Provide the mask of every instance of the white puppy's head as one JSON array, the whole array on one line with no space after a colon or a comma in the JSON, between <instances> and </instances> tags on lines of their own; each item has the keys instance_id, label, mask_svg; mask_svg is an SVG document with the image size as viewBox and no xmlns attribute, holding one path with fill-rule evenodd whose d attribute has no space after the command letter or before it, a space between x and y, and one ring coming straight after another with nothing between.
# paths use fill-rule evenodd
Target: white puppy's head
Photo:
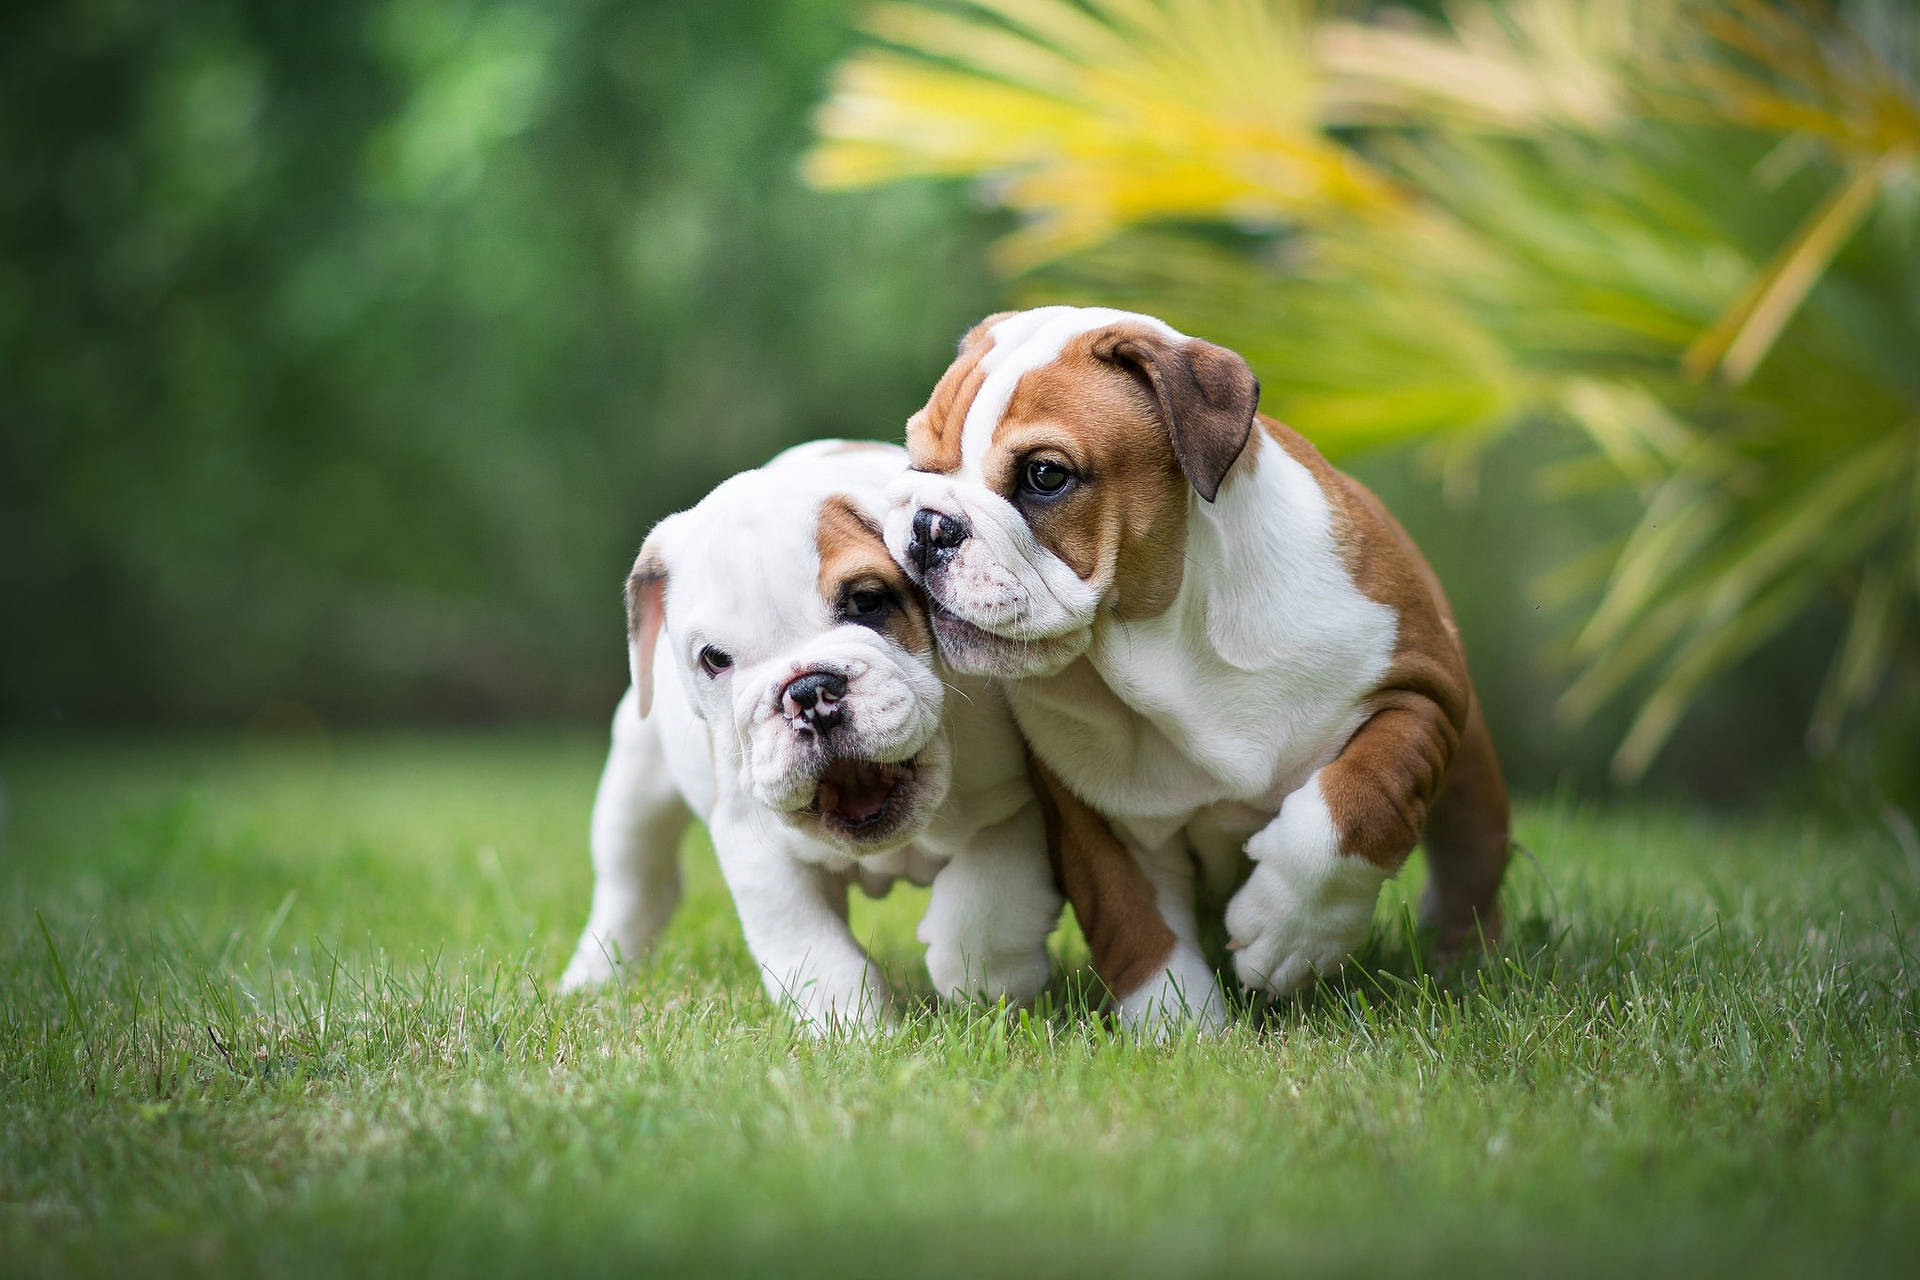
<instances>
[{"instance_id":1,"label":"white puppy's head","mask_svg":"<svg viewBox=\"0 0 1920 1280\"><path fill-rule=\"evenodd\" d=\"M681 679L695 713L709 725L717 768L736 771L744 793L788 823L857 856L895 848L918 834L944 799L950 782L950 748L942 728L943 685L934 667L934 647L924 603L882 543L884 486L904 469L904 450L866 442L820 442L786 451L764 467L729 478L693 508L662 520L645 542L627 584L631 670L643 717L650 709L655 678Z\"/></svg>"},{"instance_id":2,"label":"white puppy's head","mask_svg":"<svg viewBox=\"0 0 1920 1280\"><path fill-rule=\"evenodd\" d=\"M958 671L1009 678L1053 675L1087 651L1101 609L1126 617L1152 616L1170 605L1181 583L1190 493L1210 502L1246 448L1258 399L1258 384L1243 358L1221 347L1188 338L1150 316L1096 308L1050 307L989 317L971 331L925 407L907 423L911 469L890 486L885 540L896 559L926 589L941 653Z\"/></svg>"}]
</instances>

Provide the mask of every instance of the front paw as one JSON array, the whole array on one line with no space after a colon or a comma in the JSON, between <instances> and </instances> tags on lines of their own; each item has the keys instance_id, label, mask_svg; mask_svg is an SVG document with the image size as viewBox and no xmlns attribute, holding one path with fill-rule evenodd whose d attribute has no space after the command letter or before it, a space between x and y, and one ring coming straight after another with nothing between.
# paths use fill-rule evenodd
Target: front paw
<instances>
[{"instance_id":1,"label":"front paw","mask_svg":"<svg viewBox=\"0 0 1920 1280\"><path fill-rule=\"evenodd\" d=\"M1349 858L1333 867L1304 869L1271 862L1257 864L1245 885L1229 901L1226 917L1236 973L1245 988L1284 996L1314 977L1333 973L1368 937L1374 905L1386 875L1361 859Z\"/></svg>"},{"instance_id":2,"label":"front paw","mask_svg":"<svg viewBox=\"0 0 1920 1280\"><path fill-rule=\"evenodd\" d=\"M1229 902L1226 920L1237 976L1247 989L1285 996L1315 976L1333 973L1367 938L1375 901L1389 873L1361 857L1344 855L1316 777L1286 799L1278 816L1248 842L1246 852L1255 864L1252 874Z\"/></svg>"},{"instance_id":3,"label":"front paw","mask_svg":"<svg viewBox=\"0 0 1920 1280\"><path fill-rule=\"evenodd\" d=\"M557 986L557 992L567 994L604 983L616 976L620 969L620 950L616 941L589 928L580 940Z\"/></svg>"},{"instance_id":4,"label":"front paw","mask_svg":"<svg viewBox=\"0 0 1920 1280\"><path fill-rule=\"evenodd\" d=\"M991 1004L1004 999L1011 1005L1026 1005L1037 997L1051 978L1051 963L1044 946L982 953L971 952L951 943L931 943L927 952L927 967L935 992L942 1000L960 1002L979 1001Z\"/></svg>"},{"instance_id":5,"label":"front paw","mask_svg":"<svg viewBox=\"0 0 1920 1280\"><path fill-rule=\"evenodd\" d=\"M1115 1011L1131 1033L1150 1043L1164 1043L1189 1030L1203 1037L1221 1033L1228 1025L1228 1009L1217 978L1197 949L1190 953L1176 952L1167 966L1140 987L1117 1000Z\"/></svg>"},{"instance_id":6,"label":"front paw","mask_svg":"<svg viewBox=\"0 0 1920 1280\"><path fill-rule=\"evenodd\" d=\"M811 978L796 984L781 984L776 998L802 1032L816 1039L863 1035L889 1025L892 1020L890 993L884 980L875 972L870 971L856 979L836 982L825 978Z\"/></svg>"}]
</instances>

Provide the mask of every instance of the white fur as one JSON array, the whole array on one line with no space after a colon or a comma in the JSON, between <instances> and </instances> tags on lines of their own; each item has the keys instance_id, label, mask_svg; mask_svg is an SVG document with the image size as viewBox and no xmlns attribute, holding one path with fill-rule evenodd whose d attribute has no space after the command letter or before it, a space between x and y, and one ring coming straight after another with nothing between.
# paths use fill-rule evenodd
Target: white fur
<instances>
[{"instance_id":1,"label":"white fur","mask_svg":"<svg viewBox=\"0 0 1920 1280\"><path fill-rule=\"evenodd\" d=\"M591 831L596 883L590 919L560 985L566 990L605 980L647 948L669 919L679 896L677 842L690 816L703 817L768 992L813 1031L870 1025L887 1016L887 985L847 929L846 892L852 884L877 895L901 877L935 887L922 933L940 995L1029 1001L1048 977L1045 941L1061 906L1046 854L1044 824L1026 776L1024 750L998 692L980 681L958 680L951 700L933 663L871 630L838 621L818 593L817 516L826 498L845 493L878 518L883 487L904 465L903 450L846 449L824 442L788 451L764 467L727 480L695 508L664 520L647 541L667 562L666 617L654 656L654 703L644 720L632 689L618 707ZM848 729L865 759L917 761L918 795L907 822L885 843L850 845L805 811L825 757L817 739L800 733L781 707L781 691L795 675L825 667L846 677ZM718 677L701 670L698 656L708 644L723 648L735 661Z\"/></svg>"},{"instance_id":2,"label":"white fur","mask_svg":"<svg viewBox=\"0 0 1920 1280\"><path fill-rule=\"evenodd\" d=\"M1173 839L1138 846L1138 861L1154 891L1158 910L1175 935L1175 945L1161 972L1117 1001L1121 1018L1133 1029L1159 1041L1186 1023L1210 1030L1225 1024L1226 1006L1218 980L1199 945L1195 906L1195 865L1177 834Z\"/></svg>"},{"instance_id":3,"label":"white fur","mask_svg":"<svg viewBox=\"0 0 1920 1280\"><path fill-rule=\"evenodd\" d=\"M1113 309L1049 306L1018 312L988 329L993 344L979 362L984 376L962 427L962 464L973 481L981 480L980 463L990 451L992 437L1011 400L1018 383L1026 374L1055 360L1074 337L1114 323L1132 320L1175 339L1182 336L1158 319Z\"/></svg>"},{"instance_id":4,"label":"white fur","mask_svg":"<svg viewBox=\"0 0 1920 1280\"><path fill-rule=\"evenodd\" d=\"M1040 544L1016 507L994 491L959 477L906 472L889 486L885 537L889 550L918 582L919 570L906 555L913 513L924 507L966 520L972 532L945 569L943 583L953 615L987 632L976 650L957 644L953 636L942 633L942 654L952 666L973 674L1004 677L1053 674L1086 651L1101 593Z\"/></svg>"},{"instance_id":5,"label":"white fur","mask_svg":"<svg viewBox=\"0 0 1920 1280\"><path fill-rule=\"evenodd\" d=\"M1228 904L1225 923L1235 948L1234 965L1241 982L1250 989L1278 993L1289 992L1316 975L1332 972L1367 936L1375 901L1388 873L1366 859L1344 855L1316 775L1286 799L1278 816L1248 842L1247 853L1255 865L1245 885Z\"/></svg>"},{"instance_id":6,"label":"white fur","mask_svg":"<svg viewBox=\"0 0 1920 1280\"><path fill-rule=\"evenodd\" d=\"M961 550L991 563L939 581L939 604L1004 639L1004 649L969 639L960 660L982 653L999 662L1015 715L1036 754L1112 824L1153 879L1153 851L1175 838L1197 856L1202 889L1220 894L1256 865L1228 911L1248 931L1235 964L1247 986L1280 993L1333 966L1359 938L1381 878L1376 869L1348 858L1322 865L1311 821L1280 819L1325 803L1305 790L1316 770L1333 759L1366 717L1363 702L1385 674L1397 640L1398 615L1358 590L1336 543L1331 505L1312 474L1256 426L1256 466L1231 472L1211 505L1189 491L1186 569L1175 603L1155 618L1123 622L1112 614L1108 565L1090 583L1058 584L1072 570L1033 541L1015 507L982 483L984 457L1018 376L1059 354L1068 335L1123 320L1165 328L1149 316L1050 308L1009 318L993 329L997 351L1004 332L1013 347L984 382L966 421L961 473L950 477L912 473L889 488L888 544L902 563L907 528L918 505L966 514L976 534ZM1171 986L1192 987L1195 951L1182 941L1165 971L1128 1001L1163 1006ZM1193 906L1161 892L1162 913L1179 939L1193 936ZM1057 650L1023 663L1022 640L1051 637Z\"/></svg>"},{"instance_id":7,"label":"white fur","mask_svg":"<svg viewBox=\"0 0 1920 1280\"><path fill-rule=\"evenodd\" d=\"M1157 617L1124 623L1103 616L1077 677L1009 682L1009 701L1036 752L1136 847L1173 824L1186 832L1210 888L1234 884L1252 857L1256 866L1229 906L1229 931L1249 948L1236 956L1236 969L1248 987L1285 994L1315 973L1328 973L1364 934L1382 876L1370 864L1340 855L1348 893L1293 891L1289 901L1341 908L1321 931L1305 908L1261 915L1281 900L1282 871L1270 868L1256 851L1285 849L1295 837L1283 818L1317 770L1335 757L1364 719L1363 701L1387 671L1398 633L1395 612L1361 594L1340 560L1325 496L1302 465L1262 434L1254 473L1231 476L1212 506L1191 498L1187 572L1173 606ZM1253 936L1240 936L1254 918L1269 922ZM1367 909L1355 925L1353 904L1362 896Z\"/></svg>"}]
</instances>

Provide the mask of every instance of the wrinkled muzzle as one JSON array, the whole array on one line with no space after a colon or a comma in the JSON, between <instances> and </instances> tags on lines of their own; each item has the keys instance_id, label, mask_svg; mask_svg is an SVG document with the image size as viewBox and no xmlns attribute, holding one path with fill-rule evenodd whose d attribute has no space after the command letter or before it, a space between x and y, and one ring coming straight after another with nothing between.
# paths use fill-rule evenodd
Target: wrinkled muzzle
<instances>
[{"instance_id":1,"label":"wrinkled muzzle","mask_svg":"<svg viewBox=\"0 0 1920 1280\"><path fill-rule=\"evenodd\" d=\"M865 628L847 627L830 634L834 642L764 664L735 678L735 714L743 782L753 799L791 823L863 851L898 844L920 832L944 798L950 781L950 755L942 729L943 687L930 662L910 659ZM798 704L788 691L798 678L811 674L837 676L831 716Z\"/></svg>"},{"instance_id":2,"label":"wrinkled muzzle","mask_svg":"<svg viewBox=\"0 0 1920 1280\"><path fill-rule=\"evenodd\" d=\"M1053 675L1087 650L1101 592L1038 540L1014 504L980 483L945 476L910 471L889 485L885 539L890 553L926 592L942 656L956 669L969 674L1009 678ZM964 538L931 554L915 536L915 517L930 510L965 530Z\"/></svg>"}]
</instances>

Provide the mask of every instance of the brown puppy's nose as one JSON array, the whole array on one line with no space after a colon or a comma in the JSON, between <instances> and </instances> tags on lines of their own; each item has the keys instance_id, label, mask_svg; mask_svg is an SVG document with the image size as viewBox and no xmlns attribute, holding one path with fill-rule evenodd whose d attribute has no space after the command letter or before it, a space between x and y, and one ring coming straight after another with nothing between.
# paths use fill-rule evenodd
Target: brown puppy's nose
<instances>
[{"instance_id":1,"label":"brown puppy's nose","mask_svg":"<svg viewBox=\"0 0 1920 1280\"><path fill-rule=\"evenodd\" d=\"M970 534L970 528L964 518L920 507L913 517L907 551L909 557L923 572L950 558L955 550Z\"/></svg>"},{"instance_id":2,"label":"brown puppy's nose","mask_svg":"<svg viewBox=\"0 0 1920 1280\"><path fill-rule=\"evenodd\" d=\"M803 720L808 727L823 733L841 724L844 718L842 704L847 688L844 677L834 672L818 671L803 674L787 684L782 692L783 706L789 716Z\"/></svg>"}]
</instances>

